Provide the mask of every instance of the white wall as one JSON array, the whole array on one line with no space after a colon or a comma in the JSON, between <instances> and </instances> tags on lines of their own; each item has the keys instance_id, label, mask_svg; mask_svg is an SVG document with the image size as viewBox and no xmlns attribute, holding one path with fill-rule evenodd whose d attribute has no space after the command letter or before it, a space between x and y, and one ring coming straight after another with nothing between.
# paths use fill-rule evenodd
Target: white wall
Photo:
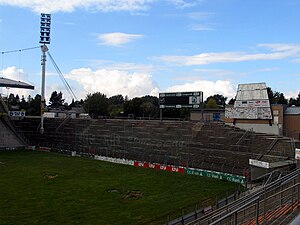
<instances>
[{"instance_id":1,"label":"white wall","mask_svg":"<svg viewBox=\"0 0 300 225\"><path fill-rule=\"evenodd\" d=\"M235 125L232 124L234 123L226 123L229 125L237 127L241 129L248 130L253 129L254 132L270 134L281 135L282 129L282 125L280 124L272 124L272 126L271 126L268 124L253 124L239 123L235 123Z\"/></svg>"}]
</instances>

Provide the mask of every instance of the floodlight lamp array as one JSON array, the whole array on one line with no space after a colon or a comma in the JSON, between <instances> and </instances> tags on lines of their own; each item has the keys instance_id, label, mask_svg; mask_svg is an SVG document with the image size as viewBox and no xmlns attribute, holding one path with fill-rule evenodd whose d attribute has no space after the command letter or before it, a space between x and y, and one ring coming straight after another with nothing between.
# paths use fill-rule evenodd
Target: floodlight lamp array
<instances>
[{"instance_id":1,"label":"floodlight lamp array","mask_svg":"<svg viewBox=\"0 0 300 225\"><path fill-rule=\"evenodd\" d=\"M49 14L41 13L40 31L40 44L50 44L50 32L51 18L51 14Z\"/></svg>"}]
</instances>

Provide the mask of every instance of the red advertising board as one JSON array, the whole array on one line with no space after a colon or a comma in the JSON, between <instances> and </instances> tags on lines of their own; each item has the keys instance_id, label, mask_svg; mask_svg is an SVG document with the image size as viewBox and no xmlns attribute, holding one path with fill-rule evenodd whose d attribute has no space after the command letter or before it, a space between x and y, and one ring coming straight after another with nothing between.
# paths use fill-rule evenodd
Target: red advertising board
<instances>
[{"instance_id":1,"label":"red advertising board","mask_svg":"<svg viewBox=\"0 0 300 225\"><path fill-rule=\"evenodd\" d=\"M153 163L140 162L134 161L134 166L139 167L150 168L155 169L168 171L173 172L184 173L184 167L178 167L171 165L162 165L157 163L151 164Z\"/></svg>"}]
</instances>

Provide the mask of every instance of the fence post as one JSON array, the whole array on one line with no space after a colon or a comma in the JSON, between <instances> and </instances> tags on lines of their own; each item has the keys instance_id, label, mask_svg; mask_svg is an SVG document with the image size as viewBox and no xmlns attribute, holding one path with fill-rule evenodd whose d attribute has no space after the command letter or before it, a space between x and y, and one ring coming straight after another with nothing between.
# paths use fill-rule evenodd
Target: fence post
<instances>
[{"instance_id":1,"label":"fence post","mask_svg":"<svg viewBox=\"0 0 300 225\"><path fill-rule=\"evenodd\" d=\"M293 181L292 194L292 211L293 213L294 205L293 207L294 201L294 194L295 182L295 178Z\"/></svg>"},{"instance_id":2,"label":"fence post","mask_svg":"<svg viewBox=\"0 0 300 225\"><path fill-rule=\"evenodd\" d=\"M259 197L257 200L257 204L256 215L256 225L259 225Z\"/></svg>"},{"instance_id":3,"label":"fence post","mask_svg":"<svg viewBox=\"0 0 300 225\"><path fill-rule=\"evenodd\" d=\"M235 212L234 215L234 225L235 225L239 224L237 222L237 212Z\"/></svg>"}]
</instances>

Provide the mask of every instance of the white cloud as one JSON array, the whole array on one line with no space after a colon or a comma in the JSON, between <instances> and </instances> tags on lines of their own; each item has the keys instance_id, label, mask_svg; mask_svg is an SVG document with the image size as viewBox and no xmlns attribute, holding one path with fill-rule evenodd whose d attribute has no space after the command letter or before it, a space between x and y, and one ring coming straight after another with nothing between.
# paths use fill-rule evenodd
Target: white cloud
<instances>
[{"instance_id":1,"label":"white cloud","mask_svg":"<svg viewBox=\"0 0 300 225\"><path fill-rule=\"evenodd\" d=\"M300 53L300 45L284 44L260 44L256 47L264 48L268 51L261 53L256 53L236 52L206 53L196 54L198 55L187 56L169 55L165 56L157 57L157 59L170 63L187 66L198 65L202 65L215 63L238 62L246 61L265 60L272 60L285 59L295 57L299 57Z\"/></svg>"},{"instance_id":2,"label":"white cloud","mask_svg":"<svg viewBox=\"0 0 300 225\"><path fill-rule=\"evenodd\" d=\"M215 30L212 24L206 21L214 15L214 13L208 12L191 12L187 14L187 16L188 18L196 21L196 23L191 24L187 27L191 30L196 31L210 31Z\"/></svg>"},{"instance_id":3,"label":"white cloud","mask_svg":"<svg viewBox=\"0 0 300 225\"><path fill-rule=\"evenodd\" d=\"M204 97L204 101L208 97L215 94L220 94L226 97L228 97L228 99L233 98L235 95L235 89L233 85L231 82L222 80L217 80L216 82L204 80L199 80L192 83L186 83L181 85L177 85L167 88L166 92L167 91L175 92L180 91L203 91Z\"/></svg>"},{"instance_id":4,"label":"white cloud","mask_svg":"<svg viewBox=\"0 0 300 225\"><path fill-rule=\"evenodd\" d=\"M148 74L138 73L130 73L126 71L116 70L112 70L102 69L94 71L88 68L82 68L73 70L68 74L64 75L69 79L76 81L83 86L83 90L80 94L80 98L85 98L88 93L100 92L105 94L109 97L118 94L126 95L130 98L142 96L147 95L153 95L157 96L159 91L158 87L152 79L152 76Z\"/></svg>"},{"instance_id":5,"label":"white cloud","mask_svg":"<svg viewBox=\"0 0 300 225\"><path fill-rule=\"evenodd\" d=\"M51 13L56 12L71 12L78 8L83 8L88 10L105 11L103 12L114 11L129 11L146 10L149 4L156 0L71 0L73 1L65 0L55 0L49 1L37 0L31 1L33 0L0 0L0 5L8 5L18 7L22 7L29 8L38 13L43 12Z\"/></svg>"},{"instance_id":6,"label":"white cloud","mask_svg":"<svg viewBox=\"0 0 300 225\"><path fill-rule=\"evenodd\" d=\"M291 61L294 61L292 62L300 63L300 58L298 58Z\"/></svg>"},{"instance_id":7,"label":"white cloud","mask_svg":"<svg viewBox=\"0 0 300 225\"><path fill-rule=\"evenodd\" d=\"M30 84L33 85L28 79L28 75L21 69L19 71L16 67L12 66L13 67L8 67L4 69L0 70L0 77L3 77L9 79L25 82ZM16 95L17 93L21 99L22 94L23 96L24 94L25 98L30 94L30 95L34 95L35 91L33 90L24 89L14 88L0 88L2 94L6 95L12 93Z\"/></svg>"},{"instance_id":8,"label":"white cloud","mask_svg":"<svg viewBox=\"0 0 300 225\"><path fill-rule=\"evenodd\" d=\"M114 64L109 67L106 68L110 70L111 70L134 71L138 73L142 73L151 74L153 67L151 65L147 65L131 63L121 63L117 64Z\"/></svg>"},{"instance_id":9,"label":"white cloud","mask_svg":"<svg viewBox=\"0 0 300 225\"><path fill-rule=\"evenodd\" d=\"M284 93L286 99L287 97L288 101L290 98L297 98L298 96L299 93L300 95L300 91L292 91L290 92Z\"/></svg>"},{"instance_id":10,"label":"white cloud","mask_svg":"<svg viewBox=\"0 0 300 225\"><path fill-rule=\"evenodd\" d=\"M187 8L192 7L196 5L197 5L198 2L202 2L198 0L199 1L193 1L177 0L169 0L167 1L179 8Z\"/></svg>"},{"instance_id":11,"label":"white cloud","mask_svg":"<svg viewBox=\"0 0 300 225\"><path fill-rule=\"evenodd\" d=\"M187 14L187 17L194 20L204 20L209 18L215 14L211 12L191 12Z\"/></svg>"},{"instance_id":12,"label":"white cloud","mask_svg":"<svg viewBox=\"0 0 300 225\"><path fill-rule=\"evenodd\" d=\"M65 75L69 82L78 99L84 99L88 93L100 92L105 94L109 97L118 94L126 95L130 98L139 97L147 95L158 96L160 89L150 74L138 72L129 72L124 70L102 69L94 71L88 68L80 68L71 71ZM211 81L196 79L181 85L176 85L166 88L166 91L203 91L205 100L209 95L221 94L229 98L234 97L235 93L235 88L229 81L219 80L215 82ZM55 83L46 82L46 100L48 104L50 96L53 91L62 91L65 102L71 103L71 99L68 93L62 85ZM23 72L20 73L15 67L9 67L1 71L1 76L11 79L20 80L29 83L27 75ZM4 95L12 93L17 94L21 97L23 94L26 98L29 94L33 97L38 93L40 93L40 84L35 85L35 90L29 90L12 88L8 89L3 88L0 93L4 94ZM72 85L72 81L76 81L79 85Z\"/></svg>"},{"instance_id":13,"label":"white cloud","mask_svg":"<svg viewBox=\"0 0 300 225\"><path fill-rule=\"evenodd\" d=\"M88 93L100 92L105 94L109 97L114 95L121 94L130 98L139 97L146 95L158 96L160 90L150 74L142 73L133 73L123 70L110 70L106 69L92 70L89 68L81 68L70 71L72 72L65 75L66 78L77 81L81 86L83 91L79 92L75 90L78 98L85 98ZM222 80L212 81L202 80L198 80L179 85L175 85L167 88L163 91L203 91L205 100L209 95L221 94L229 98L235 97L235 87L230 81Z\"/></svg>"},{"instance_id":14,"label":"white cloud","mask_svg":"<svg viewBox=\"0 0 300 225\"><path fill-rule=\"evenodd\" d=\"M118 11L128 11L132 12L137 11L144 11L148 9L152 3L159 2L159 0L71 0L73 1L65 0L54 0L50 1L36 0L0 0L0 5L8 5L16 7L28 8L38 13L43 12L47 13L62 12L71 12L79 8L88 10L97 11L107 12ZM190 7L196 5L199 0L197 1L171 0L168 0L169 3L177 7L182 8Z\"/></svg>"},{"instance_id":15,"label":"white cloud","mask_svg":"<svg viewBox=\"0 0 300 225\"><path fill-rule=\"evenodd\" d=\"M19 81L28 82L28 75L24 73L25 72L21 69L18 69L14 66L10 66L12 67L8 67L5 69L1 70L1 76L5 78Z\"/></svg>"},{"instance_id":16,"label":"white cloud","mask_svg":"<svg viewBox=\"0 0 300 225\"><path fill-rule=\"evenodd\" d=\"M100 42L99 45L116 46L121 46L125 44L133 41L142 37L144 36L140 34L129 34L118 32L113 32L115 33L111 33L99 34L97 37Z\"/></svg>"},{"instance_id":17,"label":"white cloud","mask_svg":"<svg viewBox=\"0 0 300 225\"><path fill-rule=\"evenodd\" d=\"M189 24L189 28L190 30L199 31L212 31L215 29L213 28L212 27L212 26L208 24L191 24L190 26Z\"/></svg>"}]
</instances>

